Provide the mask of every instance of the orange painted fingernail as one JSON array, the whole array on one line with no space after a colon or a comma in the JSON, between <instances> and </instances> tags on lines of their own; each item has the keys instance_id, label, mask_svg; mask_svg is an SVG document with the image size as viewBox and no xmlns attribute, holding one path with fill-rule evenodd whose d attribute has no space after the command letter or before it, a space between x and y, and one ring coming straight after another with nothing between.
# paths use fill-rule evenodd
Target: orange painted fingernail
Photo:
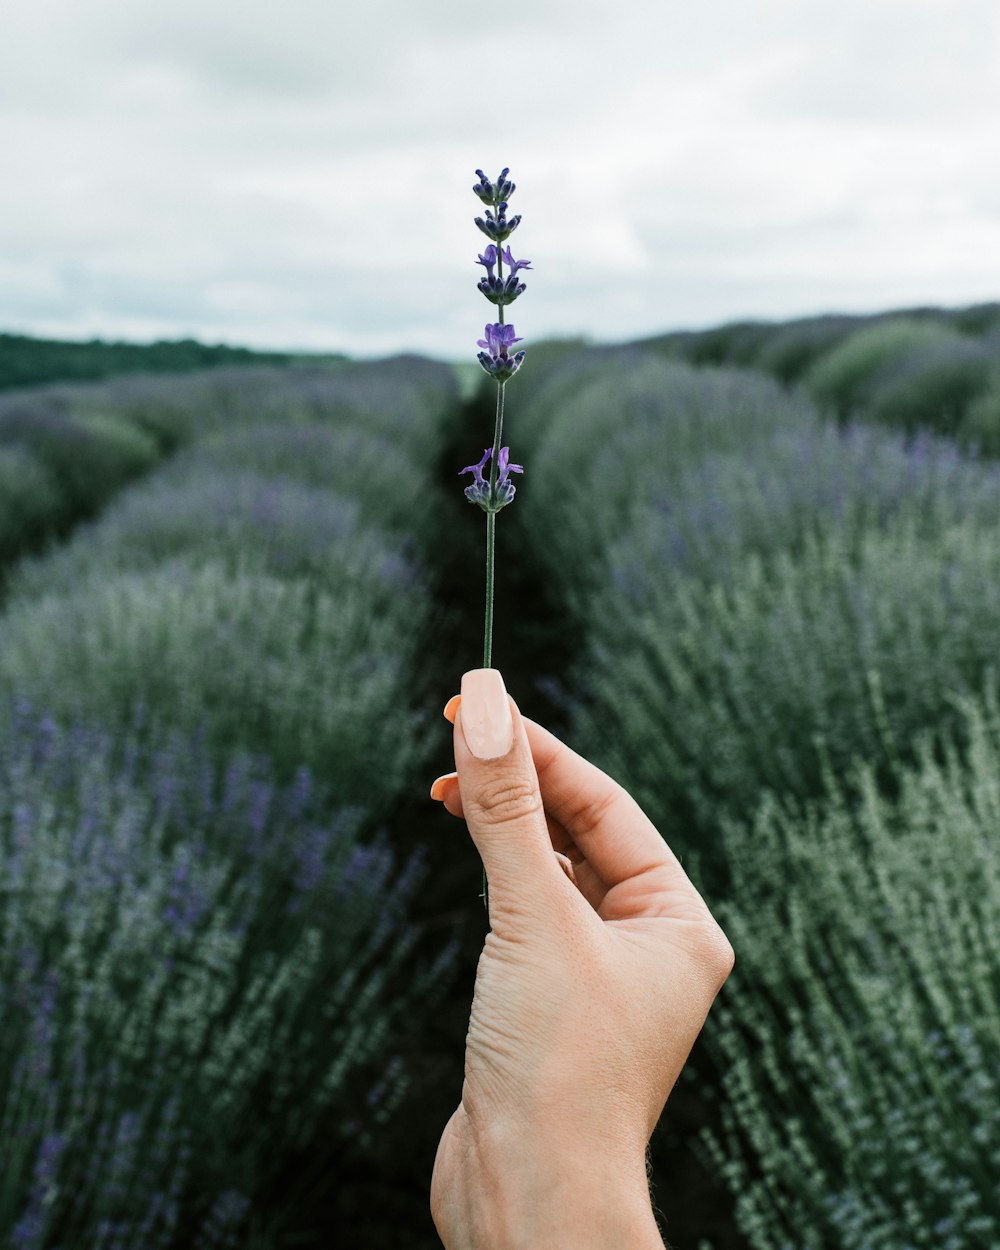
<instances>
[{"instance_id":1,"label":"orange painted fingernail","mask_svg":"<svg viewBox=\"0 0 1000 1250\"><path fill-rule=\"evenodd\" d=\"M458 707L461 701L461 694L456 694L451 697L446 704L443 711L444 716L450 723L454 724Z\"/></svg>"},{"instance_id":2,"label":"orange painted fingernail","mask_svg":"<svg viewBox=\"0 0 1000 1250\"><path fill-rule=\"evenodd\" d=\"M443 801L450 782L457 780L457 773L452 772L436 778L430 789L430 797L437 801Z\"/></svg>"}]
</instances>

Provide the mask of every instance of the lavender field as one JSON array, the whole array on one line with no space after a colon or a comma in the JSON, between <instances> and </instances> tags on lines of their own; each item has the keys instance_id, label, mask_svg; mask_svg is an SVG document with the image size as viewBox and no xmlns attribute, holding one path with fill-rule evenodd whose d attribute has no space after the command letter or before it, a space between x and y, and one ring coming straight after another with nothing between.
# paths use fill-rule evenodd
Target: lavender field
<instances>
[{"instance_id":1,"label":"lavender field","mask_svg":"<svg viewBox=\"0 0 1000 1250\"><path fill-rule=\"evenodd\" d=\"M258 366L37 387L0 395L0 1150L0 1245L23 1250L436 1246L426 1201L435 1141L460 1092L464 1029L483 921L473 849L424 795L451 751L440 708L478 657L481 605L478 514L464 502L457 468L477 455L492 417L488 392L462 393L449 366L404 357L363 364ZM496 658L519 702L635 793L705 892L736 947L737 967L652 1144L655 1198L675 1250L988 1250L1000 1242L1000 705L996 653L1000 613L1000 308L725 327L609 348L542 344L511 386L523 483L501 526Z\"/></svg>"}]
</instances>

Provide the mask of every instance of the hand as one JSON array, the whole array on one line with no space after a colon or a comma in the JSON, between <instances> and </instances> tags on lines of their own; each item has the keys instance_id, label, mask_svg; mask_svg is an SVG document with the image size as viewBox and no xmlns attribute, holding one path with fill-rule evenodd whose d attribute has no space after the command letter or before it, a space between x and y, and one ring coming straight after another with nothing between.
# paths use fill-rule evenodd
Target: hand
<instances>
[{"instance_id":1,"label":"hand","mask_svg":"<svg viewBox=\"0 0 1000 1250\"><path fill-rule=\"evenodd\" d=\"M487 872L490 928L479 963L468 1034L462 1098L440 1141L431 1186L431 1211L446 1250L662 1249L646 1185L645 1152L650 1135L710 1008L733 963L733 950L675 857L632 798L620 786L536 724L521 717L496 669L465 673L461 690L444 711L454 722L455 773L436 780L432 792L454 816L464 817ZM572 881L559 855L572 863Z\"/></svg>"}]
</instances>

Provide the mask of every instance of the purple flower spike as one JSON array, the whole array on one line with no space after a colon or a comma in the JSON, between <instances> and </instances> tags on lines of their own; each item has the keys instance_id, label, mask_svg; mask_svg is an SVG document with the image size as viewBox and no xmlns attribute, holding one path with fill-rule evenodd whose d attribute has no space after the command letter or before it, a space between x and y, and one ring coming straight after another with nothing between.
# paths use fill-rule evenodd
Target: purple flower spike
<instances>
[{"instance_id":1,"label":"purple flower spike","mask_svg":"<svg viewBox=\"0 0 1000 1250\"><path fill-rule=\"evenodd\" d=\"M503 261L510 269L511 277L521 269L531 269L531 262L526 260L514 260L510 247L503 248L501 254Z\"/></svg>"}]
</instances>

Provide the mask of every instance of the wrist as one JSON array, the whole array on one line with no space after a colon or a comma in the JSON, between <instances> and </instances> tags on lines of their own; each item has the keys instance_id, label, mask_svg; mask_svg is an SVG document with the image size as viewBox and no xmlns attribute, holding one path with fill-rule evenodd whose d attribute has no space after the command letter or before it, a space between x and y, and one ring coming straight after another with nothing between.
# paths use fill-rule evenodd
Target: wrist
<instances>
[{"instance_id":1,"label":"wrist","mask_svg":"<svg viewBox=\"0 0 1000 1250\"><path fill-rule=\"evenodd\" d=\"M663 1250L664 1244L655 1220L649 1194L644 1150L624 1152L609 1143L599 1152L569 1142L549 1143L544 1147L518 1133L476 1152L480 1156L466 1195L469 1240L447 1246L447 1250Z\"/></svg>"}]
</instances>

